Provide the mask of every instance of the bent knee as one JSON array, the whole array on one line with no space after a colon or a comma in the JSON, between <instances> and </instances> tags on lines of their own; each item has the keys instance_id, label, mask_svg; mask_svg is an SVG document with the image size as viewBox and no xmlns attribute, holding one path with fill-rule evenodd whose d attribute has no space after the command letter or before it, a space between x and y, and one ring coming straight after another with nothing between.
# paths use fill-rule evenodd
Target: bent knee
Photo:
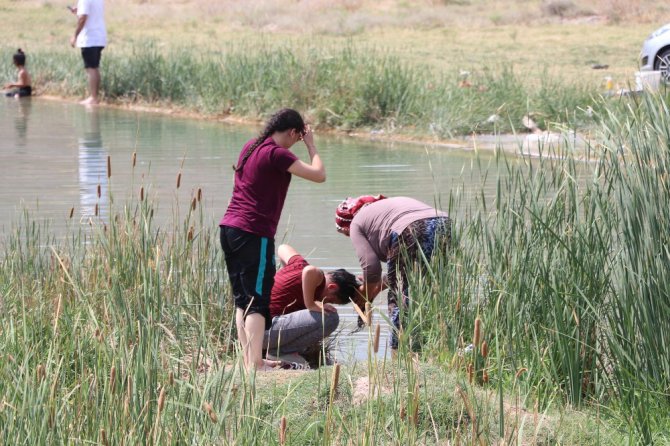
<instances>
[{"instance_id":1,"label":"bent knee","mask_svg":"<svg viewBox=\"0 0 670 446\"><path fill-rule=\"evenodd\" d=\"M335 331L339 324L339 316L337 312L330 313L326 313L324 316L324 332L326 336L330 334Z\"/></svg>"}]
</instances>

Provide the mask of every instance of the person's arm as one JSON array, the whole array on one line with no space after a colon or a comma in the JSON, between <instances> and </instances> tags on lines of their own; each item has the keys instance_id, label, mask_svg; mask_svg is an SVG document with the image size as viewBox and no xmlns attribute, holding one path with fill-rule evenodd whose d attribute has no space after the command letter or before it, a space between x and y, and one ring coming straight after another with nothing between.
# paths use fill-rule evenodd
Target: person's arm
<instances>
[{"instance_id":1,"label":"person's arm","mask_svg":"<svg viewBox=\"0 0 670 446\"><path fill-rule=\"evenodd\" d=\"M85 25L87 20L88 15L86 14L76 16L78 17L77 24L74 35L70 40L71 47L75 47L77 38L80 32L81 32Z\"/></svg>"},{"instance_id":2,"label":"person's arm","mask_svg":"<svg viewBox=\"0 0 670 446\"><path fill-rule=\"evenodd\" d=\"M332 305L323 303L315 300L315 291L322 282L324 278L323 272L319 269L310 265L303 269L302 274L302 285L303 297L306 309L317 312L336 312L336 309Z\"/></svg>"},{"instance_id":3,"label":"person's arm","mask_svg":"<svg viewBox=\"0 0 670 446\"><path fill-rule=\"evenodd\" d=\"M288 172L299 177L318 183L325 182L326 178L325 168L317 151L314 143L313 134L309 126L307 126L305 133L303 136L303 141L307 148L310 159L310 164L300 160L297 160L289 167Z\"/></svg>"},{"instance_id":4,"label":"person's arm","mask_svg":"<svg viewBox=\"0 0 670 446\"><path fill-rule=\"evenodd\" d=\"M350 231L350 237L363 271L363 284L358 287L358 291L370 302L383 290L383 279L381 263L377 255L363 232L359 226L352 224Z\"/></svg>"},{"instance_id":5,"label":"person's arm","mask_svg":"<svg viewBox=\"0 0 670 446\"><path fill-rule=\"evenodd\" d=\"M290 262L288 261L294 256L299 254L291 245L283 244L278 247L278 256L282 265L286 265Z\"/></svg>"},{"instance_id":6,"label":"person's arm","mask_svg":"<svg viewBox=\"0 0 670 446\"><path fill-rule=\"evenodd\" d=\"M369 281L365 281L358 287L358 291L368 302L372 302L376 297L384 288L383 281L379 281L373 282Z\"/></svg>"}]
</instances>

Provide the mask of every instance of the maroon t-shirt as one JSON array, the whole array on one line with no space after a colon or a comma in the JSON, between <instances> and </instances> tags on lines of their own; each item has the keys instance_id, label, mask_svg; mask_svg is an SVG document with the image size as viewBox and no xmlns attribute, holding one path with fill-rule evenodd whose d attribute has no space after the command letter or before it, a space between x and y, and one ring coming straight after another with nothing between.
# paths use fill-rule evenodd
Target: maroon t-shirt
<instances>
[{"instance_id":1,"label":"maroon t-shirt","mask_svg":"<svg viewBox=\"0 0 670 446\"><path fill-rule=\"evenodd\" d=\"M300 255L294 255L289 260L287 265L277 271L274 279L274 283L271 294L270 309L271 317L287 314L297 311L306 309L304 302L304 297L302 287L302 270L310 264ZM320 301L325 287L325 276L323 280L315 290L315 301Z\"/></svg>"},{"instance_id":2,"label":"maroon t-shirt","mask_svg":"<svg viewBox=\"0 0 670 446\"><path fill-rule=\"evenodd\" d=\"M287 170L298 158L289 150L278 145L269 137L257 147L247 160L241 170L235 173L235 180L232 198L226 212L219 225L231 226L262 237L274 238L292 175ZM239 156L238 166L249 147L256 139L248 141Z\"/></svg>"}]
</instances>

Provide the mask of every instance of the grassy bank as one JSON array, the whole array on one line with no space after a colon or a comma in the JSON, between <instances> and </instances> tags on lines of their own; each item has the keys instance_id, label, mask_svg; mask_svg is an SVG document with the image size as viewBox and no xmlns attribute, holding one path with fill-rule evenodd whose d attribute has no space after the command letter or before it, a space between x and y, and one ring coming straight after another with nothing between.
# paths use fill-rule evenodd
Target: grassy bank
<instances>
[{"instance_id":1,"label":"grassy bank","mask_svg":"<svg viewBox=\"0 0 670 446\"><path fill-rule=\"evenodd\" d=\"M307 47L299 48L281 45L255 46L232 45L221 50L195 53L187 49L162 50L155 44L132 48L124 53L112 52L105 56L103 87L106 100L124 103L160 104L212 116L233 115L257 119L288 104L303 111L315 125L346 130L365 128L443 138L475 132L510 131L521 128L522 117L530 113L542 128L557 124L573 128L581 128L593 124L588 109L599 108L598 86L586 82L569 84L560 78L547 75L535 80L514 70L512 66L501 66L498 71L480 71L465 77L456 71L439 74L421 65L411 65L394 55L351 44L342 48ZM36 84L44 92L67 96L82 96L86 85L76 52L51 51L47 52L36 51L31 54L31 66ZM10 58L10 51L4 50L0 58Z\"/></svg>"},{"instance_id":2,"label":"grassy bank","mask_svg":"<svg viewBox=\"0 0 670 446\"><path fill-rule=\"evenodd\" d=\"M549 156L534 163L498 158L493 169L503 175L488 177L496 183L497 197L466 204L469 211L463 215L454 257L437 261L428 275L415 278L415 290L422 295L421 306L415 310L415 321L425 341L439 351L452 352L474 343L474 357L456 360L463 370L474 369L474 379L482 383L490 379L502 387L512 384L522 372L524 391L534 396L540 407L556 398L575 406L594 405L619 419L633 444L667 443L670 432L669 397L668 280L667 226L670 214L663 204L670 198L667 177L670 164L668 131L670 112L666 97L647 96L628 102L626 110L606 111L601 125L599 143L590 148L590 163L577 162L568 145L548 152ZM486 334L481 335L494 359L484 357L472 334L475 316L479 318Z\"/></svg>"},{"instance_id":3,"label":"grassy bank","mask_svg":"<svg viewBox=\"0 0 670 446\"><path fill-rule=\"evenodd\" d=\"M414 2L386 1L303 2L298 9L292 2L263 0L210 5L197 0L181 2L139 2L123 0L106 5L110 42L103 56L103 89L107 101L155 106L215 117L228 115L255 121L282 106L291 105L307 112L316 124L345 130L370 129L413 136L444 138L477 132L524 130L520 119L529 112L544 129L557 125L582 128L590 127L588 108L598 106L606 75L612 77L616 87L625 87L632 81L641 42L658 25L650 21L650 10L660 14L668 8L651 2L593 2L587 8L568 1L528 1L522 7L511 1L444 2L428 1ZM23 2L0 2L7 23L0 32L3 42L0 77L12 80L11 54L18 46L26 50L38 93L80 98L85 95L85 83L78 54L66 44L74 25L72 16L58 3L30 0ZM591 70L593 64L610 65L607 70Z\"/></svg>"},{"instance_id":4,"label":"grassy bank","mask_svg":"<svg viewBox=\"0 0 670 446\"><path fill-rule=\"evenodd\" d=\"M117 444L443 444L447 441L475 444L498 442L532 444L620 444L624 438L610 418L601 417L593 408L567 409L559 394L534 405L533 394L524 388L525 376L506 383L482 386L470 381L457 364L443 359L459 353L434 350L429 342L421 359L409 353L405 337L397 359L382 361L374 357L374 329L370 327L370 362L306 372L274 372L250 378L242 374L235 349L230 296L214 229L204 224L197 191L185 213L174 212L172 222L158 228L153 221L154 206L146 200L150 193L139 185L130 185L134 198L123 204L115 204L87 222L72 221L65 238L56 238L50 229L25 215L3 239L0 261L0 346L0 438L6 443L47 444L93 443L106 445ZM426 335L437 336L436 326L426 325ZM100 201L114 203L113 196Z\"/></svg>"},{"instance_id":5,"label":"grassy bank","mask_svg":"<svg viewBox=\"0 0 670 446\"><path fill-rule=\"evenodd\" d=\"M626 111L602 115L599 142L591 148L592 163L577 162L568 146L559 148L547 158L532 161L500 155L481 177L496 182L496 198L463 203L456 189L441 206L450 209L455 224L453 250L429 264L426 274L412 276L412 303L397 358L342 367L335 387L333 366L306 373L272 373L252 379L243 376L236 361L231 302L214 228L204 222L197 194L161 228L155 225L148 191L130 184L134 198L84 225L73 221L65 239L26 217L3 237L0 264L0 343L3 347L0 365L0 439L38 444L93 441L103 444L181 444L185 442L241 444L280 444L278 428L286 417L288 444L444 444L446 440L468 444L516 443L529 444L646 444L667 442L670 435L668 388L670 373L668 345L667 230L670 212L662 205L670 199L667 181L670 109L663 97L647 97L629 102ZM418 357L409 352L409 345L422 346Z\"/></svg>"}]
</instances>

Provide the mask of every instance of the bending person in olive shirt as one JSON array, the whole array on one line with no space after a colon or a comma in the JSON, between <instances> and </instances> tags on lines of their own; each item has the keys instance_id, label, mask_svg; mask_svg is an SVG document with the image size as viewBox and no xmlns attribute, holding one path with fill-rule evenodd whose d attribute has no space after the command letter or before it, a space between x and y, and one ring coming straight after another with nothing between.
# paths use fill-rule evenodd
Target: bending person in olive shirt
<instances>
[{"instance_id":1,"label":"bending person in olive shirt","mask_svg":"<svg viewBox=\"0 0 670 446\"><path fill-rule=\"evenodd\" d=\"M270 301L270 313L272 317L272 327L265 332L264 346L270 355L277 356L303 353L334 332L340 322L336 308L332 304L347 304L356 292L358 284L355 276L343 269L325 272L311 265L291 246L284 244L279 246L278 253L282 266L276 273Z\"/></svg>"}]
</instances>

